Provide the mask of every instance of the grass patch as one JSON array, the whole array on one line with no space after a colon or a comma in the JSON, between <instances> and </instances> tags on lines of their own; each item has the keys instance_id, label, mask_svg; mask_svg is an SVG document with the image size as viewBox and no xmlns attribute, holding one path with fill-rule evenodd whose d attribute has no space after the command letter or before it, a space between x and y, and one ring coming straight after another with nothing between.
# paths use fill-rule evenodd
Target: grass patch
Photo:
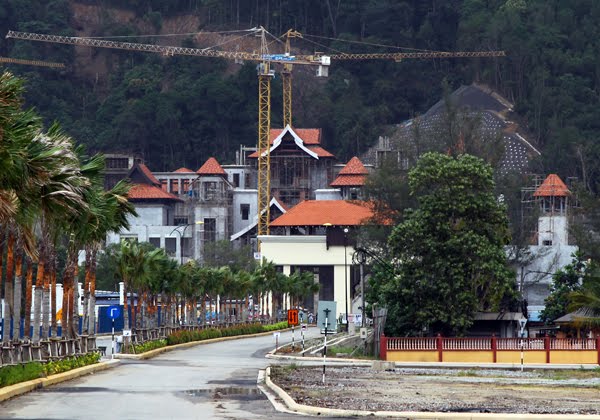
<instances>
[{"instance_id":1,"label":"grass patch","mask_svg":"<svg viewBox=\"0 0 600 420\"><path fill-rule=\"evenodd\" d=\"M581 369L557 370L536 370L535 372L546 379L555 380L584 379L600 378L600 368L589 369L579 368Z\"/></svg>"},{"instance_id":2,"label":"grass patch","mask_svg":"<svg viewBox=\"0 0 600 420\"><path fill-rule=\"evenodd\" d=\"M468 370L462 370L457 372L456 375L456 376L461 377L475 377L479 376L478 372L474 370L470 369Z\"/></svg>"},{"instance_id":3,"label":"grass patch","mask_svg":"<svg viewBox=\"0 0 600 420\"><path fill-rule=\"evenodd\" d=\"M340 357L345 357L357 359L361 359L372 360L376 359L373 355L365 354L363 344L355 347L351 346L327 346L327 357L336 357L340 354Z\"/></svg>"}]
</instances>

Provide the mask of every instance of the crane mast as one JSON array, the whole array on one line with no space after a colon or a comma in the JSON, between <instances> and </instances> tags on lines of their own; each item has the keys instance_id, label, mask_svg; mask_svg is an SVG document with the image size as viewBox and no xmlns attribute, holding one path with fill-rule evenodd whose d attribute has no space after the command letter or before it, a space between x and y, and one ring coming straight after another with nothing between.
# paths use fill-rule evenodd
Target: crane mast
<instances>
[{"instance_id":1,"label":"crane mast","mask_svg":"<svg viewBox=\"0 0 600 420\"><path fill-rule=\"evenodd\" d=\"M283 95L283 127L292 126L292 74L293 62L284 62L282 72L281 70ZM291 50L290 39L296 37L303 37L300 33L291 29L290 29L284 34L285 40L285 55L291 56Z\"/></svg>"},{"instance_id":2,"label":"crane mast","mask_svg":"<svg viewBox=\"0 0 600 420\"><path fill-rule=\"evenodd\" d=\"M270 68L270 63L263 60L258 67L259 96L258 117L258 142L257 146L258 154L257 193L258 208L257 235L269 235L270 209L270 145L271 83L274 73ZM264 29L261 35L261 55L265 58L268 54ZM257 245L260 252L260 240Z\"/></svg>"}]
</instances>

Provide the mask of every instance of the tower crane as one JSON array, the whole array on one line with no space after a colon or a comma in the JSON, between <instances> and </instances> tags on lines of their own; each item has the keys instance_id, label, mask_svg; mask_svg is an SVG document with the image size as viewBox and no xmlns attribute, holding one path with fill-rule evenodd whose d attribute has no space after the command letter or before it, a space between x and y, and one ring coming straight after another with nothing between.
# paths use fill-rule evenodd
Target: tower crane
<instances>
[{"instance_id":1,"label":"tower crane","mask_svg":"<svg viewBox=\"0 0 600 420\"><path fill-rule=\"evenodd\" d=\"M429 52L395 53L341 53L330 55L321 54L303 55L291 55L290 38L301 38L302 34L293 30L286 31L285 38L285 49L283 54L270 54L266 38L267 31L261 27L253 29L261 40L259 52L234 51L225 51L206 48L202 49L116 41L101 39L62 36L13 31L8 31L6 38L81 46L159 53L167 56L182 55L202 57L211 57L258 62L257 68L259 89L258 102L258 139L257 143L258 159L258 214L257 235L269 235L270 215L269 211L270 193L270 150L271 80L275 73L271 66L282 63L283 99L284 114L283 119L284 127L292 124L292 65L306 65L317 66L317 76L327 76L331 61L340 60L390 60L399 61L407 59L452 58L488 57L497 57L506 55L503 51Z\"/></svg>"},{"instance_id":2,"label":"tower crane","mask_svg":"<svg viewBox=\"0 0 600 420\"><path fill-rule=\"evenodd\" d=\"M40 66L54 68L65 68L65 65L62 63L33 60L22 59L7 57L0 57L0 63L16 64L23 65L27 65Z\"/></svg>"}]
</instances>

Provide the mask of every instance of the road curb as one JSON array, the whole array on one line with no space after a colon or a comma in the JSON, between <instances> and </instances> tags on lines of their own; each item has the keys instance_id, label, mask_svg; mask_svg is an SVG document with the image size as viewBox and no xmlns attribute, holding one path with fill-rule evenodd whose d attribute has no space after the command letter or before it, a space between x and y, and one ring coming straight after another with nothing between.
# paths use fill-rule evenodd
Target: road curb
<instances>
[{"instance_id":1,"label":"road curb","mask_svg":"<svg viewBox=\"0 0 600 420\"><path fill-rule=\"evenodd\" d=\"M600 415L586 415L570 414L566 416L562 414L523 414L501 413L463 413L441 412L417 412L377 411L334 409L299 404L285 391L270 380L271 367L269 366L265 371L264 384L283 401L284 405L290 410L296 413L310 415L336 417L346 417L350 416L361 417L371 416L375 417L398 418L421 420L452 419L459 420L503 420L507 419L511 420L556 419L563 419L567 418L593 420L600 420Z\"/></svg>"},{"instance_id":2,"label":"road curb","mask_svg":"<svg viewBox=\"0 0 600 420\"><path fill-rule=\"evenodd\" d=\"M152 350L139 354L134 354L116 353L114 356L115 359L143 360L151 358L166 352L183 349L200 345L218 342L236 340L246 338L257 337L269 335L276 331L287 331L288 329L279 330L264 332L253 334L241 335L222 337L190 342L167 346Z\"/></svg>"},{"instance_id":3,"label":"road curb","mask_svg":"<svg viewBox=\"0 0 600 420\"><path fill-rule=\"evenodd\" d=\"M43 378L36 379L0 388L0 402L4 401L17 396L27 393L31 391L74 379L83 376L114 367L121 362L117 360L110 360L78 368Z\"/></svg>"}]
</instances>

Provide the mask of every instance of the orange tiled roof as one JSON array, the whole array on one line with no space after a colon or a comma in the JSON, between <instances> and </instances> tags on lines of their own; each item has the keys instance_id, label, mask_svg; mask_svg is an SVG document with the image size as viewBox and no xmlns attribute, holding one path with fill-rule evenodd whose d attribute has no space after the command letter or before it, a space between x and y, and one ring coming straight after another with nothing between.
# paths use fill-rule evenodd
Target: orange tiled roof
<instances>
[{"instance_id":1,"label":"orange tiled roof","mask_svg":"<svg viewBox=\"0 0 600 420\"><path fill-rule=\"evenodd\" d=\"M554 174L550 174L544 181L540 187L535 191L534 196L535 197L562 196L566 196L570 195L570 191L558 175Z\"/></svg>"},{"instance_id":2,"label":"orange tiled roof","mask_svg":"<svg viewBox=\"0 0 600 420\"><path fill-rule=\"evenodd\" d=\"M308 145L307 148L313 152L317 154L317 156L322 157L333 157L335 156L323 148L319 146L313 145Z\"/></svg>"},{"instance_id":3,"label":"orange tiled roof","mask_svg":"<svg viewBox=\"0 0 600 420\"><path fill-rule=\"evenodd\" d=\"M293 131L301 138L305 145L320 144L321 136L321 129L317 128L303 128L305 129L297 128L292 128ZM274 140L283 132L284 128L279 128L275 129L270 129L270 144L273 144Z\"/></svg>"},{"instance_id":4,"label":"orange tiled roof","mask_svg":"<svg viewBox=\"0 0 600 420\"><path fill-rule=\"evenodd\" d=\"M365 185L365 175L340 175L330 184L332 187L353 186L361 186Z\"/></svg>"},{"instance_id":5,"label":"orange tiled roof","mask_svg":"<svg viewBox=\"0 0 600 420\"><path fill-rule=\"evenodd\" d=\"M295 206L286 213L275 220L271 224L272 227L281 226L321 226L327 223L336 226L353 226L362 224L374 216L371 206L365 202L353 202L341 200L308 200L300 203Z\"/></svg>"},{"instance_id":6,"label":"orange tiled roof","mask_svg":"<svg viewBox=\"0 0 600 420\"><path fill-rule=\"evenodd\" d=\"M308 145L306 148L310 150L315 153L319 158L324 157L322 158L329 157L334 157L334 155L329 152L321 147L319 146L312 145ZM247 156L249 157L247 158L258 158L258 152L256 151Z\"/></svg>"},{"instance_id":7,"label":"orange tiled roof","mask_svg":"<svg viewBox=\"0 0 600 420\"><path fill-rule=\"evenodd\" d=\"M178 169L172 172L176 173L194 173L194 171L184 167L182 167Z\"/></svg>"},{"instance_id":8,"label":"orange tiled roof","mask_svg":"<svg viewBox=\"0 0 600 420\"><path fill-rule=\"evenodd\" d=\"M149 178L152 183L156 185L160 185L160 181L156 178L155 177L150 170L145 164L141 163L137 165L147 178Z\"/></svg>"},{"instance_id":9,"label":"orange tiled roof","mask_svg":"<svg viewBox=\"0 0 600 420\"><path fill-rule=\"evenodd\" d=\"M197 174L202 175L226 175L226 173L218 162L214 157L210 157L196 172Z\"/></svg>"},{"instance_id":10,"label":"orange tiled roof","mask_svg":"<svg viewBox=\"0 0 600 420\"><path fill-rule=\"evenodd\" d=\"M145 184L133 184L129 192L128 197L131 200L170 200L183 201L174 195L165 191L157 186Z\"/></svg>"},{"instance_id":11,"label":"orange tiled roof","mask_svg":"<svg viewBox=\"0 0 600 420\"><path fill-rule=\"evenodd\" d=\"M344 168L340 171L339 175L364 175L368 174L368 171L358 157L355 156L348 162Z\"/></svg>"}]
</instances>

